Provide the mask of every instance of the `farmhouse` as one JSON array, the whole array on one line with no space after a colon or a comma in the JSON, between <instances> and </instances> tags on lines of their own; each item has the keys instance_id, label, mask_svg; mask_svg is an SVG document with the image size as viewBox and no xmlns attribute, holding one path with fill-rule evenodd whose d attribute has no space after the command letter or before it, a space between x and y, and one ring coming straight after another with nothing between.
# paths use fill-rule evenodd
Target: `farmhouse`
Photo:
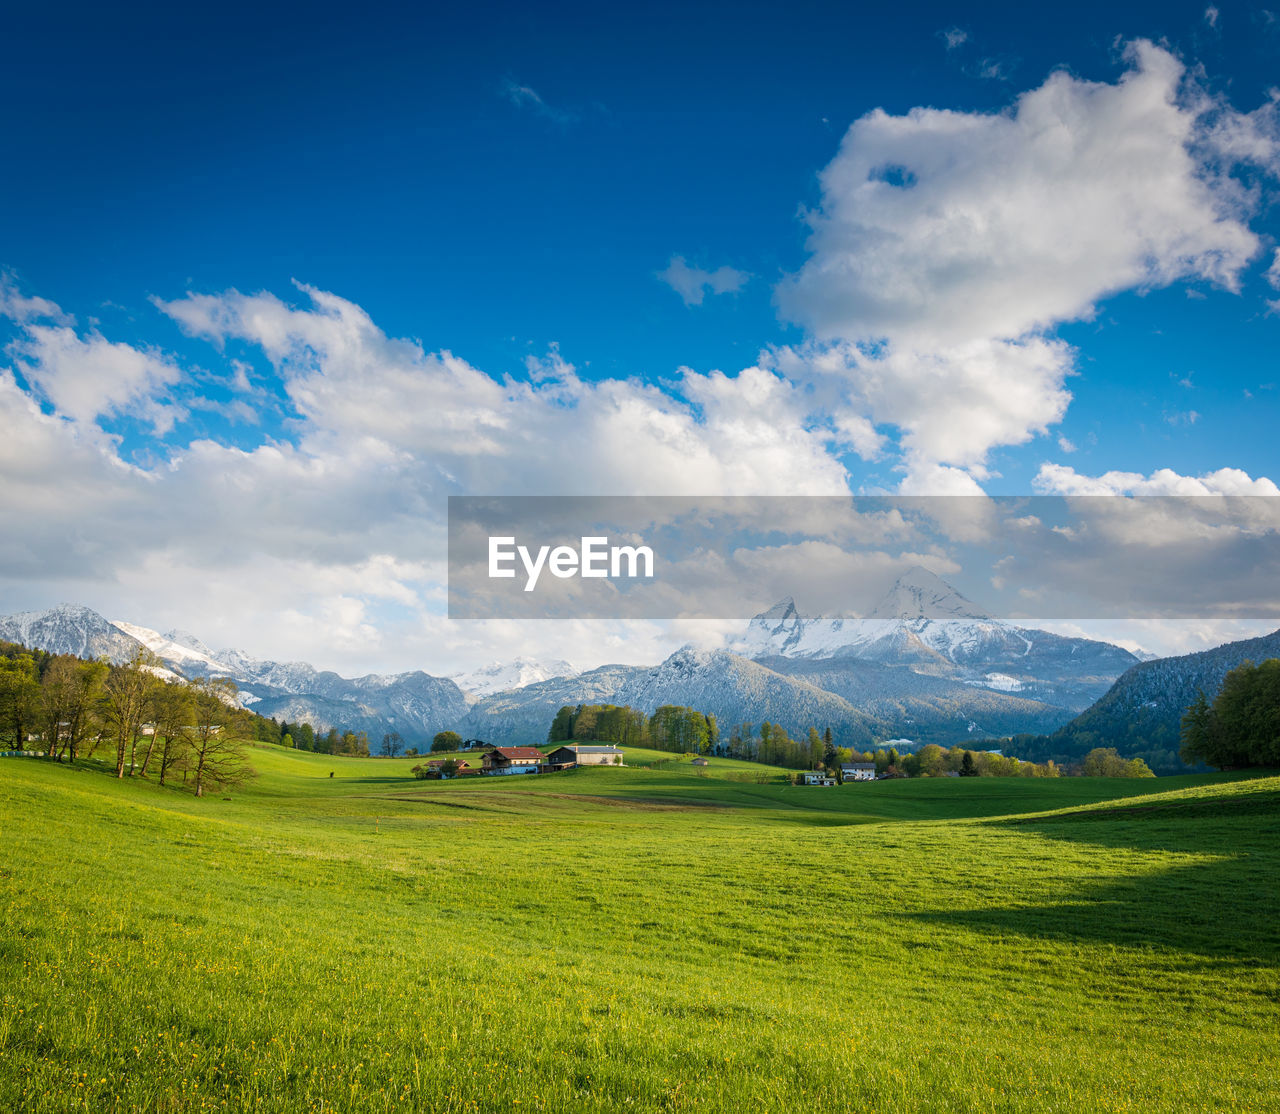
<instances>
[{"instance_id":1,"label":"farmhouse","mask_svg":"<svg viewBox=\"0 0 1280 1114\"><path fill-rule=\"evenodd\" d=\"M836 785L835 779L821 772L805 772L803 775L803 784L807 785L831 787Z\"/></svg>"},{"instance_id":2,"label":"farmhouse","mask_svg":"<svg viewBox=\"0 0 1280 1114\"><path fill-rule=\"evenodd\" d=\"M873 762L851 762L842 764L841 770L843 782L876 780L876 768Z\"/></svg>"},{"instance_id":3,"label":"farmhouse","mask_svg":"<svg viewBox=\"0 0 1280 1114\"><path fill-rule=\"evenodd\" d=\"M447 778L451 776L457 776L473 771L472 764L464 760L439 759L426 762L427 767L436 777ZM451 763L454 768L454 774L448 773L445 769L446 763Z\"/></svg>"},{"instance_id":4,"label":"farmhouse","mask_svg":"<svg viewBox=\"0 0 1280 1114\"><path fill-rule=\"evenodd\" d=\"M544 758L540 751L532 747L497 747L483 755L482 761L483 771L488 774L517 774L538 773Z\"/></svg>"},{"instance_id":5,"label":"farmhouse","mask_svg":"<svg viewBox=\"0 0 1280 1114\"><path fill-rule=\"evenodd\" d=\"M549 754L546 761L551 765L565 767L576 765L620 765L624 759L622 749L612 745L582 745L570 744L561 746Z\"/></svg>"}]
</instances>

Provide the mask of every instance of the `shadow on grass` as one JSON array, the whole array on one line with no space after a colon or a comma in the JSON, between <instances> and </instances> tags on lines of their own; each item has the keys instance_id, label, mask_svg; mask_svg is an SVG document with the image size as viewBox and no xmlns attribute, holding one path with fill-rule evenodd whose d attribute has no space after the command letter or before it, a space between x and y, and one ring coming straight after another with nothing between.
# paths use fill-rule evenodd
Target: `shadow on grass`
<instances>
[{"instance_id":1,"label":"shadow on grass","mask_svg":"<svg viewBox=\"0 0 1280 1114\"><path fill-rule=\"evenodd\" d=\"M1176 864L1164 870L1087 885L1063 894L1064 901L1046 905L912 914L910 920L961 926L984 932L1168 949L1229 965L1280 966L1280 789L1246 794L1095 809L1041 818L1022 818L993 822L995 826L1034 832L1047 838L1113 849L1219 857Z\"/></svg>"}]
</instances>

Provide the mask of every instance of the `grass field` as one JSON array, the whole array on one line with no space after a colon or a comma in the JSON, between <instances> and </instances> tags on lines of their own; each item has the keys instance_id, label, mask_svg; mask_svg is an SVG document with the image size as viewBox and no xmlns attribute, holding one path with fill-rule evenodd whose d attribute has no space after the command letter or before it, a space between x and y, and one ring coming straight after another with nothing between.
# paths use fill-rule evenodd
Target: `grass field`
<instances>
[{"instance_id":1,"label":"grass field","mask_svg":"<svg viewBox=\"0 0 1280 1114\"><path fill-rule=\"evenodd\" d=\"M918 780L819 789L784 786L780 771L714 760L704 774L655 752L628 754L628 766L535 777L419 782L408 771L419 759L342 759L260 747L252 755L260 777L230 798L204 798L30 759L0 759L0 1111L508 1111L512 1110L909 1111L1279 1110L1280 932L1280 778Z\"/></svg>"}]
</instances>

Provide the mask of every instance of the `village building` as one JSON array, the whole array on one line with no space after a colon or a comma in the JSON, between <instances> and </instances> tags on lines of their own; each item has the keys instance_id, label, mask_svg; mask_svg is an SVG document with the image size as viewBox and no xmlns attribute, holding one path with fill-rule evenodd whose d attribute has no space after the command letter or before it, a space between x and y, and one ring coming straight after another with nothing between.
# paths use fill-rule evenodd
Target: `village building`
<instances>
[{"instance_id":1,"label":"village building","mask_svg":"<svg viewBox=\"0 0 1280 1114\"><path fill-rule=\"evenodd\" d=\"M876 779L876 767L874 762L850 762L842 764L841 771L843 781L847 782L854 781L870 781Z\"/></svg>"},{"instance_id":2,"label":"village building","mask_svg":"<svg viewBox=\"0 0 1280 1114\"><path fill-rule=\"evenodd\" d=\"M488 774L536 774L545 760L543 755L538 749L531 747L497 747L483 754L482 763L483 771Z\"/></svg>"},{"instance_id":3,"label":"village building","mask_svg":"<svg viewBox=\"0 0 1280 1114\"><path fill-rule=\"evenodd\" d=\"M803 784L815 786L834 787L836 784L836 780L825 773L811 771L803 773Z\"/></svg>"},{"instance_id":4,"label":"village building","mask_svg":"<svg viewBox=\"0 0 1280 1114\"><path fill-rule=\"evenodd\" d=\"M704 757L699 756L694 758L692 761L692 765L702 767L709 765L709 761Z\"/></svg>"},{"instance_id":5,"label":"village building","mask_svg":"<svg viewBox=\"0 0 1280 1114\"><path fill-rule=\"evenodd\" d=\"M554 767L565 768L572 766L601 765L621 765L623 760L623 751L615 745L587 745L567 744L557 748L548 755L546 760L548 764Z\"/></svg>"},{"instance_id":6,"label":"village building","mask_svg":"<svg viewBox=\"0 0 1280 1114\"><path fill-rule=\"evenodd\" d=\"M448 778L454 776L459 776L465 773L474 772L472 764L464 760L448 759L429 760L426 765L430 774L440 778ZM453 773L446 772L446 764L451 764L454 768Z\"/></svg>"}]
</instances>

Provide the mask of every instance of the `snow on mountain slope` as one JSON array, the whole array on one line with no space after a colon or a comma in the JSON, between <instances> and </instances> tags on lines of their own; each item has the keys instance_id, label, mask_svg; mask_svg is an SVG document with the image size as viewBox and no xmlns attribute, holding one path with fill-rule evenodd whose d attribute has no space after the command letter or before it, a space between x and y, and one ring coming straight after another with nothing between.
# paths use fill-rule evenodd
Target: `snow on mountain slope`
<instances>
[{"instance_id":1,"label":"snow on mountain slope","mask_svg":"<svg viewBox=\"0 0 1280 1114\"><path fill-rule=\"evenodd\" d=\"M1139 660L1127 651L1110 644L1022 627L991 617L928 570L918 567L906 571L866 618L838 616L803 617L790 597L752 620L744 638L730 649L759 660L774 657L817 660L849 658L910 669L914 673L951 678L973 686L1021 695L1074 710L1089 706L1119 674Z\"/></svg>"},{"instance_id":2,"label":"snow on mountain slope","mask_svg":"<svg viewBox=\"0 0 1280 1114\"><path fill-rule=\"evenodd\" d=\"M569 663L561 660L540 661L529 657L520 656L508 662L497 661L483 667L450 675L451 679L473 700L500 692L511 691L554 678L577 676L581 672Z\"/></svg>"},{"instance_id":3,"label":"snow on mountain slope","mask_svg":"<svg viewBox=\"0 0 1280 1114\"><path fill-rule=\"evenodd\" d=\"M113 620L112 625L152 650L156 655L169 664L181 667L186 664L198 665L214 671L225 668L207 652L203 652L175 641L169 637L149 628L119 620Z\"/></svg>"},{"instance_id":4,"label":"snow on mountain slope","mask_svg":"<svg viewBox=\"0 0 1280 1114\"><path fill-rule=\"evenodd\" d=\"M86 658L105 657L116 664L128 661L144 643L111 623L90 608L66 604L48 610L23 612L0 618L0 638L54 653L71 654Z\"/></svg>"}]
</instances>

